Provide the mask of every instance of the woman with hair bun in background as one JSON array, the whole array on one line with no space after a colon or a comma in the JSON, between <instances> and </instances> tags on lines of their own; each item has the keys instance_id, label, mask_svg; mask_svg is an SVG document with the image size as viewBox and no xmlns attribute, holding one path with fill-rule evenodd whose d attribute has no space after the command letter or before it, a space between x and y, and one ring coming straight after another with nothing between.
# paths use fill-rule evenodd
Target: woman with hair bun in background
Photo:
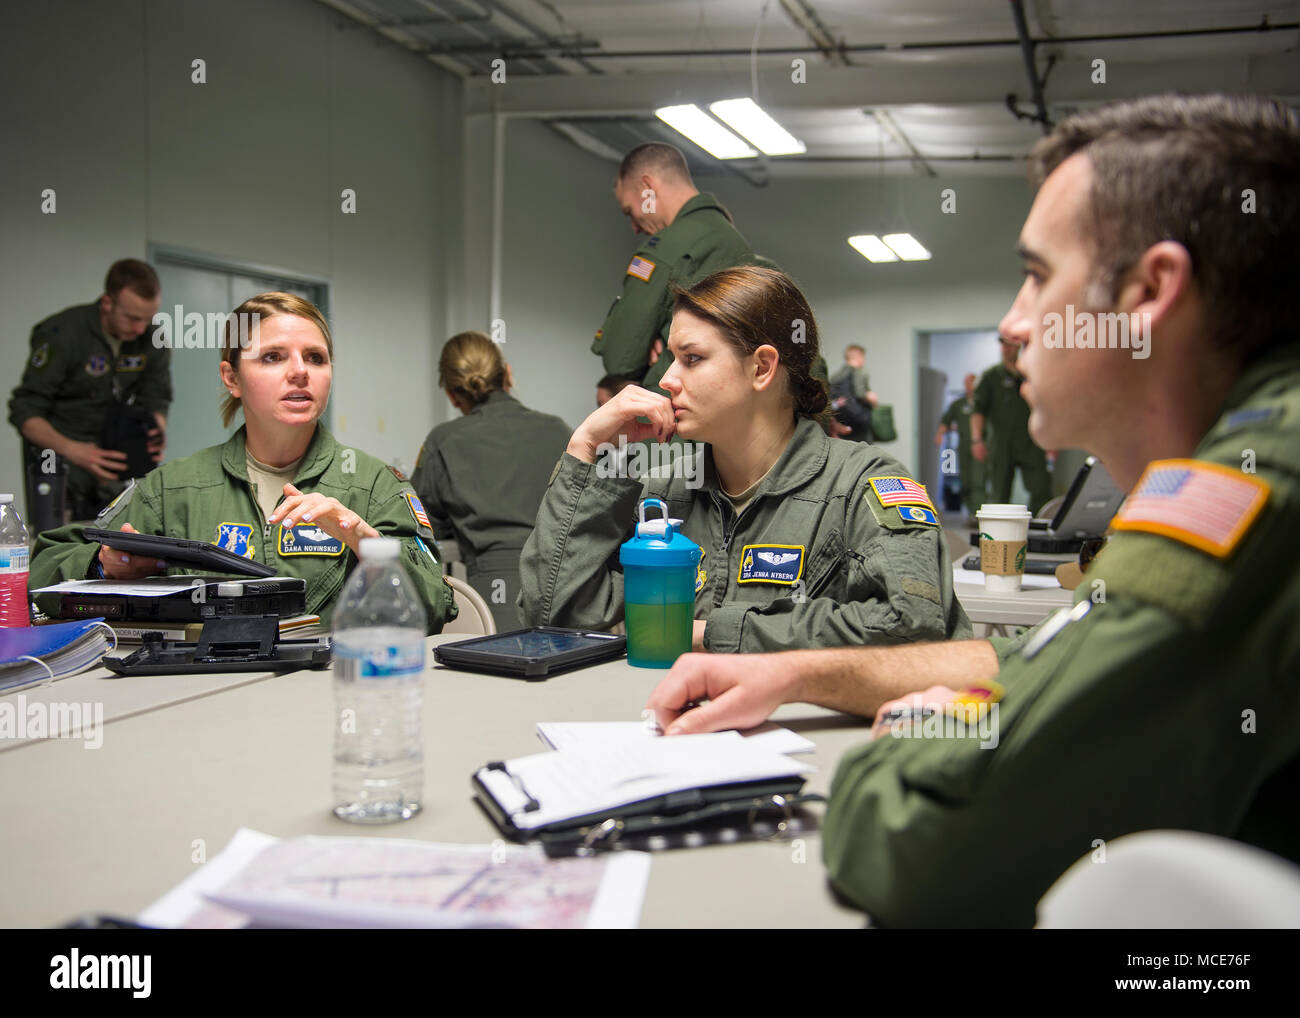
<instances>
[{"instance_id":1,"label":"woman with hair bun in background","mask_svg":"<svg viewBox=\"0 0 1300 1018\"><path fill-rule=\"evenodd\" d=\"M623 577L618 565L618 546L632 534L635 508L642 497L661 497L683 533L705 551L695 580L694 649L744 653L808 647L898 643L970 636L970 624L954 596L951 563L937 514L924 491L894 458L872 445L831 440L817 423L827 412L828 391L811 372L820 352L817 329L809 304L792 280L778 269L744 266L720 271L677 294L669 344L674 362L659 384L669 397L636 386L623 389L576 429L544 498L521 561L523 618L530 623L606 630L623 620ZM673 468L670 476L625 477L596 463L619 438L667 442L673 435L705 445L702 470Z\"/></svg>"},{"instance_id":2,"label":"woman with hair bun in background","mask_svg":"<svg viewBox=\"0 0 1300 1018\"><path fill-rule=\"evenodd\" d=\"M521 624L515 604L519 589L519 555L531 530L550 475L569 439L569 428L560 418L531 410L509 395L514 379L498 345L482 332L472 331L455 335L444 344L439 363L439 384L462 416L434 427L421 447L412 482L426 508L437 538L457 540L471 586L487 600L499 632L518 628Z\"/></svg>"}]
</instances>

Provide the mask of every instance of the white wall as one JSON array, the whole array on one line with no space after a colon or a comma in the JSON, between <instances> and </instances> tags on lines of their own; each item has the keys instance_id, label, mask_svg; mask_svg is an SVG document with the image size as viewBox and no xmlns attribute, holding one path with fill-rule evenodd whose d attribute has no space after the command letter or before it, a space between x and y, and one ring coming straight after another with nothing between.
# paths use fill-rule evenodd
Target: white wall
<instances>
[{"instance_id":1,"label":"white wall","mask_svg":"<svg viewBox=\"0 0 1300 1018\"><path fill-rule=\"evenodd\" d=\"M442 416L443 401L434 398L436 353L448 324L447 283L462 243L460 85L433 66L356 28L340 31L343 17L310 0L230 0L178 3L161 0L27 0L6 5L6 59L0 63L0 130L4 141L0 177L0 323L6 340L0 349L6 397L22 373L31 325L56 310L96 298L108 265L119 256L143 257L150 241L329 279L336 350L333 420L339 438L383 458L411 464L424 433ZM0 444L0 487L21 487L18 439L14 432ZM339 192L347 186L357 191L357 214L341 214ZM40 191L57 190L57 213L41 215ZM206 60L207 84L191 83L193 59Z\"/></svg>"}]
</instances>

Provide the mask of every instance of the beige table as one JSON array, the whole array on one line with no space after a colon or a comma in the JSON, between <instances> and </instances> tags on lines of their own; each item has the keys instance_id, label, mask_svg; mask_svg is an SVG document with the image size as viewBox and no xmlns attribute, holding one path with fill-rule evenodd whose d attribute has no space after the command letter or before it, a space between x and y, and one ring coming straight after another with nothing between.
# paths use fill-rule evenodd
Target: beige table
<instances>
[{"instance_id":1,"label":"beige table","mask_svg":"<svg viewBox=\"0 0 1300 1018\"><path fill-rule=\"evenodd\" d=\"M634 720L662 672L634 669L621 660L537 683L435 669L426 672L425 723L426 788L423 813L409 822L382 828L355 827L331 816L333 692L329 672L301 672L252 682L121 719L108 726L98 750L67 740L37 742L0 756L0 783L5 795L5 819L0 828L0 926L46 926L88 911L135 915L222 849L241 825L282 837L306 834L390 837L465 843L489 843L499 835L470 798L470 773L484 762L541 751L534 727L537 721ZM792 842L751 842L655 853L641 923L653 927L851 927L863 925L862 915L836 905L827 892L817 834ZM866 723L814 707L789 705L776 718L817 743L808 790L825 792L841 753L865 739Z\"/></svg>"}]
</instances>

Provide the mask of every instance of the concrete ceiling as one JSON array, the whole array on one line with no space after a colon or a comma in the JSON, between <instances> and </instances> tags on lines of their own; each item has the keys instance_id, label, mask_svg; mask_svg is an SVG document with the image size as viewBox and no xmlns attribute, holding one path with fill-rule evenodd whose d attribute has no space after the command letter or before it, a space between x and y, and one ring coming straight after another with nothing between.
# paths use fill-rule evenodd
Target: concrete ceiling
<instances>
[{"instance_id":1,"label":"concrete ceiling","mask_svg":"<svg viewBox=\"0 0 1300 1018\"><path fill-rule=\"evenodd\" d=\"M1272 4L1224 0L938 0L317 0L342 14L339 29L374 31L465 80L467 113L533 117L546 121L580 147L612 161L641 140L670 140L685 150L696 174L738 173L756 184L782 176L859 176L879 173L1021 175L1026 153L1048 124L1081 107L1154 91L1258 91L1300 104L1300 1ZM720 163L654 119L654 108L681 102L707 103L751 94L808 148L806 154ZM1023 11L1023 33L1018 30L1016 7ZM1028 67L1042 92L1040 107Z\"/></svg>"}]
</instances>

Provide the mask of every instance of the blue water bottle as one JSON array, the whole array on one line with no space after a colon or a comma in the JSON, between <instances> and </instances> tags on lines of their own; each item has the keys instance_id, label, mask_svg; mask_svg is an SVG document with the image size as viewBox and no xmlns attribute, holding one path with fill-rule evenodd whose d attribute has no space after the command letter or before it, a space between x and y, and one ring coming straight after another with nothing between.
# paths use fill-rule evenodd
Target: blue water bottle
<instances>
[{"instance_id":1,"label":"blue water bottle","mask_svg":"<svg viewBox=\"0 0 1300 1018\"><path fill-rule=\"evenodd\" d=\"M690 652L692 644L695 576L702 554L700 547L676 530L682 521L668 518L667 507L660 498L648 498L641 502L635 536L620 546L620 559L624 572L624 593L628 659L630 664L640 667L669 668L680 654ZM660 519L646 520L647 506L657 506L662 514Z\"/></svg>"}]
</instances>

